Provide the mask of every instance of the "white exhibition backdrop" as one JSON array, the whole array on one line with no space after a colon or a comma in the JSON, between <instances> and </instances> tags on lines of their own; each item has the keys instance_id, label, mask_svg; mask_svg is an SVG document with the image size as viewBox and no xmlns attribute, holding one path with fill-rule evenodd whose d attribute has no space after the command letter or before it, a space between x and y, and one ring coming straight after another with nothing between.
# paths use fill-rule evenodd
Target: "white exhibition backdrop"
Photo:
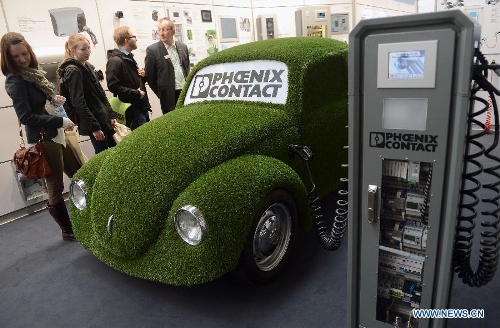
<instances>
[{"instance_id":1,"label":"white exhibition backdrop","mask_svg":"<svg viewBox=\"0 0 500 328\"><path fill-rule=\"evenodd\" d=\"M481 26L481 42L480 49L490 63L494 60L498 64L500 64L500 3L490 4L485 3L489 1L479 0L468 0L464 1L465 6L457 7L452 4L453 8L448 8L449 4L437 3L437 11L459 9L467 13L477 21ZM500 89L499 76L495 74L489 75L489 81L498 88ZM487 117L487 113L483 113L476 118L481 122L486 122ZM475 108L476 111L483 109L484 105L478 102L477 101ZM484 92L479 92L478 96L488 100L488 95ZM500 104L500 97L495 95L497 104Z\"/></svg>"},{"instance_id":2,"label":"white exhibition backdrop","mask_svg":"<svg viewBox=\"0 0 500 328\"><path fill-rule=\"evenodd\" d=\"M63 47L68 35L63 32L74 33L76 19L85 17L86 25L95 35L93 51L89 61L98 69L105 70L106 59L106 51L116 47L112 37L114 29L119 26L130 26L137 36L138 49L133 52L139 65L143 67L146 47L155 42L156 19L166 16L170 17L176 25L177 37L189 46L193 65L209 55L214 47L220 51L236 45L256 40L255 21L258 15L277 14L278 37L296 37L295 20L295 11L303 6L328 5L332 14L349 14L349 31L361 19L409 14L417 12L417 0L413 5L401 0L359 0L355 1L339 0L181 0L174 1L108 0L51 0L45 1L29 0L26 4L13 0L0 0L0 34L10 31L18 31L24 35L37 52L52 47ZM44 200L44 198L26 202L22 198L14 177L11 159L19 144L17 119L10 99L2 86L0 90L0 129L2 136L0 147L0 183L2 187L0 191L0 217ZM495 33L498 29L498 10L500 6L487 6L484 1L468 0L460 10L466 10L468 5L478 9L479 15L490 54L498 56L500 46ZM235 18L237 22L239 42L219 43L220 28L218 24L218 16L230 16ZM153 110L152 119L161 115L159 100L148 87L148 93ZM93 150L88 138L80 137L83 152L89 157L93 157ZM330 37L348 42L348 32L330 35ZM201 10L210 11L211 21L202 20ZM123 14L123 18L118 18L114 15L120 10ZM217 37L210 40L206 35L212 35L214 30ZM51 11L57 13L54 22L51 18ZM0 74L0 83L4 84L5 78ZM87 36L91 41L91 35L84 31ZM418 2L433 2L430 0L422 0ZM249 26L242 23L250 21ZM102 85L106 90L105 80Z\"/></svg>"}]
</instances>

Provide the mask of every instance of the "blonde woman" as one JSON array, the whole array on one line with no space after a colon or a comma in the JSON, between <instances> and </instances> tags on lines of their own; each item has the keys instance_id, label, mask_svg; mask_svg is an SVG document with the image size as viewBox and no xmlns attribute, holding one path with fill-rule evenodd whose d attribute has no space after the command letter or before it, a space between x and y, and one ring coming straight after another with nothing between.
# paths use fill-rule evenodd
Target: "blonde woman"
<instances>
[{"instance_id":1,"label":"blonde woman","mask_svg":"<svg viewBox=\"0 0 500 328\"><path fill-rule=\"evenodd\" d=\"M78 130L80 135L89 136L96 154L104 150L116 145L113 137L114 131L113 126L116 122L115 117L116 117L111 108L104 90L101 85L94 66L88 62L91 52L91 46L89 40L82 34L77 33L70 36L65 44L65 53L64 60L59 67L57 73L61 83L61 95L66 96L66 109L68 113L76 112L76 116L69 115L70 117L77 117Z\"/></svg>"},{"instance_id":2,"label":"blonde woman","mask_svg":"<svg viewBox=\"0 0 500 328\"><path fill-rule=\"evenodd\" d=\"M70 177L80 168L80 164L70 149L64 145L58 135L60 128L72 129L74 124L69 118L49 115L41 112L48 99L60 99L59 95L55 95L55 86L46 79L44 71L39 67L37 59L30 45L20 33L10 32L3 35L0 42L1 60L1 70L6 77L5 88L12 100L15 111L19 120L26 128L27 144L35 144L43 131L44 137L44 146L46 157L52 173L46 180L48 196L48 205L49 213L60 226L63 240L75 240L70 219L62 194L64 190L63 173Z\"/></svg>"}]
</instances>

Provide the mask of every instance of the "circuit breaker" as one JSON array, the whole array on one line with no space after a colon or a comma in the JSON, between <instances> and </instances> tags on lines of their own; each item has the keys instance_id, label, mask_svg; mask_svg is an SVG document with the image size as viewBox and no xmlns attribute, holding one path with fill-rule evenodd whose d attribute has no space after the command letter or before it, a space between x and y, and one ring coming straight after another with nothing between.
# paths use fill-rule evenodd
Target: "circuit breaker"
<instances>
[{"instance_id":1,"label":"circuit breaker","mask_svg":"<svg viewBox=\"0 0 500 328\"><path fill-rule=\"evenodd\" d=\"M443 326L445 321L413 318L413 309L440 309L448 306L452 274L453 244L458 207L470 87L475 44L479 39L479 28L468 16L457 10L441 12L361 20L349 35L349 215L348 327L411 327L418 328Z\"/></svg>"}]
</instances>

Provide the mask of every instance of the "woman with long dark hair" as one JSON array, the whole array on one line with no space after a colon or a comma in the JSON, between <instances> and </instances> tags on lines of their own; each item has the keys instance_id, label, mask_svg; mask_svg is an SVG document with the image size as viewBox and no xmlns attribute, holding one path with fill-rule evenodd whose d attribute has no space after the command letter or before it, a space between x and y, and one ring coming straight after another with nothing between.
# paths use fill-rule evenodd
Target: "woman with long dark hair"
<instances>
[{"instance_id":1,"label":"woman with long dark hair","mask_svg":"<svg viewBox=\"0 0 500 328\"><path fill-rule=\"evenodd\" d=\"M64 103L65 99L55 94L55 87L45 76L30 45L20 33L10 32L3 35L0 41L0 47L1 57L0 64L2 72L6 77L5 88L12 100L14 109L19 120L26 128L27 144L35 144L42 137L46 156L52 173L46 180L48 196L48 205L49 213L59 225L62 231L63 240L75 240L69 215L62 195L64 190L63 172L70 178L82 166L71 150L66 145L64 135L64 129L73 129L74 124L69 118L48 114L45 110L45 106L53 102L60 104Z\"/></svg>"}]
</instances>

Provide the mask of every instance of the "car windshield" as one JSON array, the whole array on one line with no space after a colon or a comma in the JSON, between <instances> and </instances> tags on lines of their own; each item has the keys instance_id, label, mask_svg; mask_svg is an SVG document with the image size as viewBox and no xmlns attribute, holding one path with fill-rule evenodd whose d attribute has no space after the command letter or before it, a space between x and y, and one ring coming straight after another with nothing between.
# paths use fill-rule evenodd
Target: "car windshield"
<instances>
[{"instance_id":1,"label":"car windshield","mask_svg":"<svg viewBox=\"0 0 500 328\"><path fill-rule=\"evenodd\" d=\"M224 100L247 101L265 102L277 104L285 104L288 93L288 69L285 63L279 61L267 60L256 60L252 61L225 63L216 64L205 67L196 72L188 88L184 102L185 105L197 102L211 100Z\"/></svg>"}]
</instances>

